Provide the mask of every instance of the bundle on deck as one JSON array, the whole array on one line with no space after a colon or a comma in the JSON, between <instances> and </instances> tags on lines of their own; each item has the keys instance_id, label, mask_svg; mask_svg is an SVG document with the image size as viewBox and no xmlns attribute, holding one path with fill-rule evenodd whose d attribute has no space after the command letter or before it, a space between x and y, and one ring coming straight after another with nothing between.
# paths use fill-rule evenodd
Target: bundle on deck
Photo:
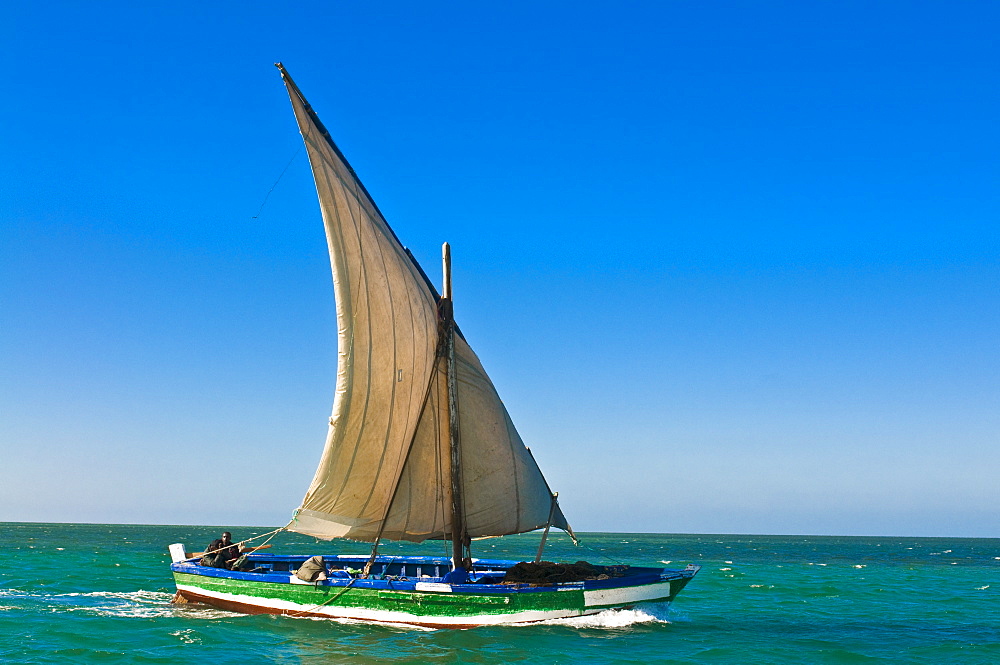
<instances>
[{"instance_id":1,"label":"bundle on deck","mask_svg":"<svg viewBox=\"0 0 1000 665\"><path fill-rule=\"evenodd\" d=\"M612 566L597 566L584 561L579 561L573 564L543 561L538 563L530 562L521 562L510 568L504 578L504 583L527 583L539 585L545 585L559 583L611 578L624 576L629 566L624 565Z\"/></svg>"}]
</instances>

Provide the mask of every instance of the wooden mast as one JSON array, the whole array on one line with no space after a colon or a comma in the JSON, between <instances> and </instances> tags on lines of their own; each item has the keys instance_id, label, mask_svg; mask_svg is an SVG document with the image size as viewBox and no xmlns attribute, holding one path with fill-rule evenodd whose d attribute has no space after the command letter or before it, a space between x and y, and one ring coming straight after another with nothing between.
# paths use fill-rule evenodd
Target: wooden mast
<instances>
[{"instance_id":1,"label":"wooden mast","mask_svg":"<svg viewBox=\"0 0 1000 665\"><path fill-rule=\"evenodd\" d=\"M450 245L445 242L442 247L443 289L441 300L441 313L445 343L448 399L450 456L451 461L452 527L453 562L455 569L464 568L466 532L462 491L460 434L454 340L455 328L451 271Z\"/></svg>"}]
</instances>

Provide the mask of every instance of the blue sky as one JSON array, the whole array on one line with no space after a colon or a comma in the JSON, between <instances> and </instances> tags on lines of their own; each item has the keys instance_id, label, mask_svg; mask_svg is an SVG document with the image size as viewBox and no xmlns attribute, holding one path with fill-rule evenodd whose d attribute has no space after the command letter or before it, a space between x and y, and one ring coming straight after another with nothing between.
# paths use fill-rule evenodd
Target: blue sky
<instances>
[{"instance_id":1,"label":"blue sky","mask_svg":"<svg viewBox=\"0 0 1000 665\"><path fill-rule=\"evenodd\" d=\"M997 8L987 3L736 2L578 3L207 3L199 7L127 3L7 3L0 26L0 51L9 69L0 114L0 520L223 524L283 524L306 489L323 443L333 390L336 343L330 270L312 182L275 61L285 62L403 241L436 279L440 242L454 245L457 316L576 529L610 531L997 536L1000 456L1000 237Z\"/></svg>"}]
</instances>

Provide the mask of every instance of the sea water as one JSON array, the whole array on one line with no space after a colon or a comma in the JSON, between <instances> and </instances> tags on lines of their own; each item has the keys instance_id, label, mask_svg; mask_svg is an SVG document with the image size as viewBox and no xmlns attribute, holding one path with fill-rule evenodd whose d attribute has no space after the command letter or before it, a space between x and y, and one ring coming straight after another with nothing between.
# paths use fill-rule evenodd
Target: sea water
<instances>
[{"instance_id":1,"label":"sea water","mask_svg":"<svg viewBox=\"0 0 1000 665\"><path fill-rule=\"evenodd\" d=\"M577 548L563 534L550 536L545 559L678 567L694 562L704 567L670 607L649 605L580 618L520 626L441 630L264 615L241 615L196 605L174 605L167 545L184 541L189 551L203 548L223 530L217 527L0 523L0 663L26 663L366 663L1000 663L1000 539L824 537L584 533ZM366 553L369 546L355 543L326 543L284 532L272 541L273 551L287 554ZM474 554L485 558L533 558L540 536L533 534L474 542ZM442 543L418 545L383 544L384 553L447 554ZM237 540L266 532L269 528L227 527Z\"/></svg>"}]
</instances>

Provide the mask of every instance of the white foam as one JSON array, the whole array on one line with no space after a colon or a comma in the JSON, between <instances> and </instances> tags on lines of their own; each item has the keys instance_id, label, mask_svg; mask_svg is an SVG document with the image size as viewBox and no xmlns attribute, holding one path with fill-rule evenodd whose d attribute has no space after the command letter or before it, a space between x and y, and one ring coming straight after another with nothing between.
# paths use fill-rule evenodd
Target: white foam
<instances>
[{"instance_id":1,"label":"white foam","mask_svg":"<svg viewBox=\"0 0 1000 665\"><path fill-rule=\"evenodd\" d=\"M193 635L194 631L193 629L184 629L186 630L181 630L170 633L171 635L179 638L181 642L188 644L201 643L201 639Z\"/></svg>"},{"instance_id":2,"label":"white foam","mask_svg":"<svg viewBox=\"0 0 1000 665\"><path fill-rule=\"evenodd\" d=\"M543 621L540 625L560 625L583 629L622 629L635 625L653 623L669 624L667 617L668 610L666 605L650 605L642 609L610 609L591 615ZM539 625L537 624L523 624L527 625Z\"/></svg>"},{"instance_id":3,"label":"white foam","mask_svg":"<svg viewBox=\"0 0 1000 665\"><path fill-rule=\"evenodd\" d=\"M172 603L173 593L142 590L127 592L96 591L90 592L74 592L58 594L33 593L11 589L0 589L0 597L29 599L46 603L53 612L77 612L107 617L140 618L153 618L177 616L211 619L243 615L198 605L176 605ZM13 609L13 607L0 606L4 609Z\"/></svg>"},{"instance_id":4,"label":"white foam","mask_svg":"<svg viewBox=\"0 0 1000 665\"><path fill-rule=\"evenodd\" d=\"M173 598L173 594L162 592L158 592L142 590L131 592L111 592L107 591L79 592L60 594L54 594L57 596L69 596L109 598L128 601L148 603L157 603L168 602Z\"/></svg>"},{"instance_id":5,"label":"white foam","mask_svg":"<svg viewBox=\"0 0 1000 665\"><path fill-rule=\"evenodd\" d=\"M65 608L68 611L91 613L107 617L140 618L152 618L165 617L174 615L173 607L170 602L172 595L168 593L139 590L135 592L96 592L61 594L62 596L98 598L106 602L90 605L81 605Z\"/></svg>"},{"instance_id":6,"label":"white foam","mask_svg":"<svg viewBox=\"0 0 1000 665\"><path fill-rule=\"evenodd\" d=\"M172 605L169 611L169 616L189 618L206 619L215 619L246 616L244 614L232 612L201 604L193 605L182 604L184 605Z\"/></svg>"}]
</instances>

